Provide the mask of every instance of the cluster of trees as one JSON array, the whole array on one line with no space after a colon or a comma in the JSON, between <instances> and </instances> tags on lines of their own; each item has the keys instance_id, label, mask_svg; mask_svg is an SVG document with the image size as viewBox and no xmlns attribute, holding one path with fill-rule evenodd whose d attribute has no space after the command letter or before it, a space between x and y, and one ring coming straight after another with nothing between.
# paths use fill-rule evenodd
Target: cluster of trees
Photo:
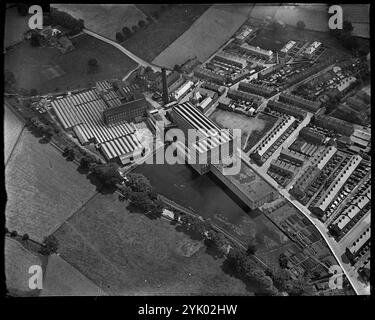
<instances>
[{"instance_id":1,"label":"cluster of trees","mask_svg":"<svg viewBox=\"0 0 375 320\"><path fill-rule=\"evenodd\" d=\"M8 229L8 228L5 227L5 234L8 234L9 233L11 237L16 237L18 234L16 230L14 230L10 232ZM22 235L22 240L26 241L27 240L29 239L29 235L26 233Z\"/></svg>"},{"instance_id":2,"label":"cluster of trees","mask_svg":"<svg viewBox=\"0 0 375 320\"><path fill-rule=\"evenodd\" d=\"M358 42L356 38L352 35L353 27L350 21L343 21L343 29L331 29L330 32L342 45L345 48L349 50L354 50L358 48Z\"/></svg>"},{"instance_id":3,"label":"cluster of trees","mask_svg":"<svg viewBox=\"0 0 375 320\"><path fill-rule=\"evenodd\" d=\"M99 68L99 64L97 60L94 58L90 58L88 61L88 73L93 73L97 72Z\"/></svg>"},{"instance_id":4,"label":"cluster of trees","mask_svg":"<svg viewBox=\"0 0 375 320\"><path fill-rule=\"evenodd\" d=\"M58 10L54 8L51 8L51 12L44 15L44 17L43 22L44 26L53 25L59 25L71 31L67 34L70 35L75 35L81 32L84 27L84 21L81 19L77 19L73 17L69 14L65 12Z\"/></svg>"},{"instance_id":5,"label":"cluster of trees","mask_svg":"<svg viewBox=\"0 0 375 320\"><path fill-rule=\"evenodd\" d=\"M123 179L117 169L118 167L117 165L113 163L103 164L94 163L90 163L89 165L89 169L93 175L97 177L102 183L105 186L110 187L114 187L118 184L120 184L123 180Z\"/></svg>"},{"instance_id":6,"label":"cluster of trees","mask_svg":"<svg viewBox=\"0 0 375 320\"><path fill-rule=\"evenodd\" d=\"M54 131L52 127L46 124L36 117L32 117L31 119L28 119L27 123L26 123L29 128L44 136L45 139L51 139L52 136Z\"/></svg>"},{"instance_id":7,"label":"cluster of trees","mask_svg":"<svg viewBox=\"0 0 375 320\"><path fill-rule=\"evenodd\" d=\"M155 190L152 186L150 182L144 175L137 173L129 173L125 182L126 183L119 186L119 190L124 197L130 200L131 204L138 208L144 212L151 213L157 216L161 216L164 208L163 202L159 199L157 194Z\"/></svg>"},{"instance_id":8,"label":"cluster of trees","mask_svg":"<svg viewBox=\"0 0 375 320\"><path fill-rule=\"evenodd\" d=\"M232 248L227 256L227 261L234 271L237 274L243 277L248 281L252 283L256 283L259 288L261 288L262 293L266 295L279 295L279 291L275 286L271 277L258 267L256 263L245 253L241 250L237 248Z\"/></svg>"},{"instance_id":9,"label":"cluster of trees","mask_svg":"<svg viewBox=\"0 0 375 320\"><path fill-rule=\"evenodd\" d=\"M48 235L50 236L45 237L42 244L42 247L41 247L39 252L44 255L49 255L58 251L59 243L56 237L52 235Z\"/></svg>"},{"instance_id":10,"label":"cluster of trees","mask_svg":"<svg viewBox=\"0 0 375 320\"><path fill-rule=\"evenodd\" d=\"M142 29L146 26L146 22L143 20L139 20L138 25L135 25L131 27L131 29L127 27L123 27L122 32L117 32L116 35L116 39L118 42L122 42L128 39L129 38L140 29Z\"/></svg>"}]
</instances>

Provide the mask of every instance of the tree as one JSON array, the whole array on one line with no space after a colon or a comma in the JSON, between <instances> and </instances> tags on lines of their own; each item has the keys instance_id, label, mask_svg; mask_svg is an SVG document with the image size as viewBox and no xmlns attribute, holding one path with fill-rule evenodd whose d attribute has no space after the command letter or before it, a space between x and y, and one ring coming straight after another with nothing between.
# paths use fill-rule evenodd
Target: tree
<instances>
[{"instance_id":1,"label":"tree","mask_svg":"<svg viewBox=\"0 0 375 320\"><path fill-rule=\"evenodd\" d=\"M283 253L281 253L279 257L279 261L280 267L285 269L286 268L288 267L288 260L287 256Z\"/></svg>"},{"instance_id":2,"label":"tree","mask_svg":"<svg viewBox=\"0 0 375 320\"><path fill-rule=\"evenodd\" d=\"M222 253L225 247L227 247L228 243L228 242L224 235L221 233L211 229L211 230L208 231L208 237L206 241L206 244L211 247L212 247L221 253Z\"/></svg>"},{"instance_id":3,"label":"tree","mask_svg":"<svg viewBox=\"0 0 375 320\"><path fill-rule=\"evenodd\" d=\"M37 33L33 32L32 31L30 39L30 43L32 47L39 47L40 45L40 37Z\"/></svg>"},{"instance_id":4,"label":"tree","mask_svg":"<svg viewBox=\"0 0 375 320\"><path fill-rule=\"evenodd\" d=\"M297 27L297 29L301 30L301 31L305 29L305 23L302 21L298 21L296 25Z\"/></svg>"},{"instance_id":5,"label":"tree","mask_svg":"<svg viewBox=\"0 0 375 320\"><path fill-rule=\"evenodd\" d=\"M14 74L10 71L9 70L5 70L4 76L4 80L5 88L11 88L15 85L16 81Z\"/></svg>"},{"instance_id":6,"label":"tree","mask_svg":"<svg viewBox=\"0 0 375 320\"><path fill-rule=\"evenodd\" d=\"M163 212L164 208L164 204L161 200L157 199L155 201L154 199L152 206L151 205L151 210L152 214L156 215L157 216L161 216Z\"/></svg>"},{"instance_id":7,"label":"tree","mask_svg":"<svg viewBox=\"0 0 375 320\"><path fill-rule=\"evenodd\" d=\"M89 73L97 71L97 70L99 66L98 61L94 58L90 58L88 61L88 63Z\"/></svg>"},{"instance_id":8,"label":"tree","mask_svg":"<svg viewBox=\"0 0 375 320\"><path fill-rule=\"evenodd\" d=\"M26 233L22 236L22 240L26 241L27 240L29 239L29 235Z\"/></svg>"},{"instance_id":9,"label":"tree","mask_svg":"<svg viewBox=\"0 0 375 320\"><path fill-rule=\"evenodd\" d=\"M173 70L180 73L181 71L181 67L177 64L175 65Z\"/></svg>"},{"instance_id":10,"label":"tree","mask_svg":"<svg viewBox=\"0 0 375 320\"><path fill-rule=\"evenodd\" d=\"M29 7L27 4L21 3L19 4L17 4L17 8L18 14L22 16L26 16L28 15L28 11Z\"/></svg>"},{"instance_id":11,"label":"tree","mask_svg":"<svg viewBox=\"0 0 375 320\"><path fill-rule=\"evenodd\" d=\"M75 153L74 149L69 149L66 159L69 161L73 161L75 158Z\"/></svg>"},{"instance_id":12,"label":"tree","mask_svg":"<svg viewBox=\"0 0 375 320\"><path fill-rule=\"evenodd\" d=\"M138 22L139 29L140 28L144 28L146 25L145 21L141 20Z\"/></svg>"},{"instance_id":13,"label":"tree","mask_svg":"<svg viewBox=\"0 0 375 320\"><path fill-rule=\"evenodd\" d=\"M246 253L249 255L254 255L256 251L256 246L254 242L250 242L252 243L249 243L247 248Z\"/></svg>"},{"instance_id":14,"label":"tree","mask_svg":"<svg viewBox=\"0 0 375 320\"><path fill-rule=\"evenodd\" d=\"M353 30L354 29L351 22L346 20L344 20L343 23L343 30L346 32L351 33Z\"/></svg>"},{"instance_id":15,"label":"tree","mask_svg":"<svg viewBox=\"0 0 375 320\"><path fill-rule=\"evenodd\" d=\"M131 30L127 27L123 27L122 31L125 37L125 38L129 38L132 34Z\"/></svg>"},{"instance_id":16,"label":"tree","mask_svg":"<svg viewBox=\"0 0 375 320\"><path fill-rule=\"evenodd\" d=\"M40 252L41 253L44 255L49 255L52 253L57 252L59 245L57 238L53 235L48 235L50 236L45 237Z\"/></svg>"},{"instance_id":17,"label":"tree","mask_svg":"<svg viewBox=\"0 0 375 320\"><path fill-rule=\"evenodd\" d=\"M18 235L17 231L13 230L10 234L11 237L16 237Z\"/></svg>"},{"instance_id":18,"label":"tree","mask_svg":"<svg viewBox=\"0 0 375 320\"><path fill-rule=\"evenodd\" d=\"M144 192L149 193L154 190L153 189L150 182L144 175L137 173L129 173L126 178L127 178L126 184L133 190L131 191L140 192Z\"/></svg>"},{"instance_id":19,"label":"tree","mask_svg":"<svg viewBox=\"0 0 375 320\"><path fill-rule=\"evenodd\" d=\"M94 166L92 166L92 172L104 185L109 186L114 186L117 184L121 183L123 180L117 169L117 166L111 163L109 164L98 164Z\"/></svg>"},{"instance_id":20,"label":"tree","mask_svg":"<svg viewBox=\"0 0 375 320\"><path fill-rule=\"evenodd\" d=\"M116 40L121 43L122 42L126 39L125 38L123 34L119 32L117 32L116 35Z\"/></svg>"},{"instance_id":21,"label":"tree","mask_svg":"<svg viewBox=\"0 0 375 320\"><path fill-rule=\"evenodd\" d=\"M132 192L132 191L130 187L126 185L122 185L118 188L119 192L123 195L122 196L128 199L130 196Z\"/></svg>"},{"instance_id":22,"label":"tree","mask_svg":"<svg viewBox=\"0 0 375 320\"><path fill-rule=\"evenodd\" d=\"M146 212L151 211L153 208L153 204L152 200L148 197L147 193L143 192L131 192L129 199L133 205L142 210Z\"/></svg>"}]
</instances>

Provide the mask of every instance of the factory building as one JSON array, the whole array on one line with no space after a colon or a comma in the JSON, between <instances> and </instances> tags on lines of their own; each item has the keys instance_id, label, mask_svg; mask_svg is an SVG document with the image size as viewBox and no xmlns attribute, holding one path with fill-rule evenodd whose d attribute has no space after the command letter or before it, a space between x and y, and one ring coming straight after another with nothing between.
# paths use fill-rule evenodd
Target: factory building
<instances>
[{"instance_id":1,"label":"factory building","mask_svg":"<svg viewBox=\"0 0 375 320\"><path fill-rule=\"evenodd\" d=\"M213 62L217 61L226 64L242 69L246 67L247 65L247 61L244 59L225 52L221 52L217 54L210 60Z\"/></svg>"},{"instance_id":2,"label":"factory building","mask_svg":"<svg viewBox=\"0 0 375 320\"><path fill-rule=\"evenodd\" d=\"M305 99L291 94L282 93L279 97L279 101L284 103L288 103L302 108L306 110L314 113L320 109L321 103L308 100Z\"/></svg>"},{"instance_id":3,"label":"factory building","mask_svg":"<svg viewBox=\"0 0 375 320\"><path fill-rule=\"evenodd\" d=\"M243 82L239 83L238 89L242 91L247 92L261 96L268 98L274 95L276 92L275 90L270 88L259 85L254 84L246 82Z\"/></svg>"},{"instance_id":4,"label":"factory building","mask_svg":"<svg viewBox=\"0 0 375 320\"><path fill-rule=\"evenodd\" d=\"M327 208L334 199L340 190L357 167L362 160L361 156L354 155L344 167L330 185L316 204L312 209L312 212L319 216L319 217L323 217Z\"/></svg>"},{"instance_id":5,"label":"factory building","mask_svg":"<svg viewBox=\"0 0 375 320\"><path fill-rule=\"evenodd\" d=\"M351 245L346 248L346 255L350 261L353 265L364 255L370 250L371 227L372 226L368 226L363 230L353 242Z\"/></svg>"},{"instance_id":6,"label":"factory building","mask_svg":"<svg viewBox=\"0 0 375 320\"><path fill-rule=\"evenodd\" d=\"M190 130L195 128L197 136L195 142L185 141L186 151L188 151L190 161L194 161L197 159L207 159L205 163L197 163L192 167L200 174L204 174L210 170L209 164L214 160L222 160L230 155L230 151L233 147L233 141L231 136L228 131L222 129L193 106L190 102L186 102L173 107L171 114L172 119L185 134L185 139L188 140Z\"/></svg>"},{"instance_id":7,"label":"factory building","mask_svg":"<svg viewBox=\"0 0 375 320\"><path fill-rule=\"evenodd\" d=\"M188 90L195 84L191 81L187 81L173 93L174 98L177 100L179 100L182 96L188 92Z\"/></svg>"},{"instance_id":8,"label":"factory building","mask_svg":"<svg viewBox=\"0 0 375 320\"><path fill-rule=\"evenodd\" d=\"M270 131L263 139L257 147L255 151L251 154L251 157L259 163L263 163L265 161L264 156L274 143L293 125L296 119L293 117L288 117L288 118L284 120Z\"/></svg>"},{"instance_id":9,"label":"factory building","mask_svg":"<svg viewBox=\"0 0 375 320\"><path fill-rule=\"evenodd\" d=\"M273 159L270 164L270 169L282 175L283 176L291 177L292 176L295 174L298 168L295 166L291 164L277 159Z\"/></svg>"},{"instance_id":10,"label":"factory building","mask_svg":"<svg viewBox=\"0 0 375 320\"><path fill-rule=\"evenodd\" d=\"M103 120L106 125L109 125L121 122L130 122L139 119L144 118L147 106L146 101L143 97L139 99L122 104L121 105L106 109L103 112Z\"/></svg>"},{"instance_id":11,"label":"factory building","mask_svg":"<svg viewBox=\"0 0 375 320\"><path fill-rule=\"evenodd\" d=\"M300 108L273 100L270 100L267 104L267 105L270 109L280 113L286 114L294 117L298 119L303 119L307 116L307 112L304 110Z\"/></svg>"},{"instance_id":12,"label":"factory building","mask_svg":"<svg viewBox=\"0 0 375 320\"><path fill-rule=\"evenodd\" d=\"M315 115L313 118L313 123L325 129L332 130L336 132L344 135L349 136L353 134L354 130L353 124L350 123L327 115L319 114L321 115Z\"/></svg>"},{"instance_id":13,"label":"factory building","mask_svg":"<svg viewBox=\"0 0 375 320\"><path fill-rule=\"evenodd\" d=\"M255 47L250 45L246 43L243 43L239 48L239 49L241 53L255 55L267 60L271 59L273 56L273 52L270 50L265 50L259 47Z\"/></svg>"},{"instance_id":14,"label":"factory building","mask_svg":"<svg viewBox=\"0 0 375 320\"><path fill-rule=\"evenodd\" d=\"M232 89L229 89L227 95L228 98L235 100L239 100L253 102L258 106L262 103L263 99L263 97L256 95L240 91Z\"/></svg>"},{"instance_id":15,"label":"factory building","mask_svg":"<svg viewBox=\"0 0 375 320\"><path fill-rule=\"evenodd\" d=\"M286 149L285 148L281 150L280 155L279 157L282 159L286 159L300 166L303 166L305 159L305 157L299 153L296 152L288 149Z\"/></svg>"},{"instance_id":16,"label":"factory building","mask_svg":"<svg viewBox=\"0 0 375 320\"><path fill-rule=\"evenodd\" d=\"M315 40L312 44L305 49L304 54L305 56L310 58L316 51L321 45L323 43L316 41Z\"/></svg>"},{"instance_id":17,"label":"factory building","mask_svg":"<svg viewBox=\"0 0 375 320\"><path fill-rule=\"evenodd\" d=\"M225 85L226 83L227 78L226 76L209 70L201 67L197 67L194 71L194 76L202 79L207 80L216 84L221 85Z\"/></svg>"},{"instance_id":18,"label":"factory building","mask_svg":"<svg viewBox=\"0 0 375 320\"><path fill-rule=\"evenodd\" d=\"M293 47L296 43L296 41L291 40L289 41L288 42L288 43L284 45L284 47L280 50L283 54L287 54Z\"/></svg>"},{"instance_id":19,"label":"factory building","mask_svg":"<svg viewBox=\"0 0 375 320\"><path fill-rule=\"evenodd\" d=\"M310 166L304 170L302 174L296 181L290 191L291 194L295 196L299 199L302 199L305 195L306 190L307 190L318 177L319 176L321 171L318 167L314 166Z\"/></svg>"},{"instance_id":20,"label":"factory building","mask_svg":"<svg viewBox=\"0 0 375 320\"><path fill-rule=\"evenodd\" d=\"M302 128L299 134L300 137L306 141L313 144L318 145L322 145L325 140L325 135L315 131L312 129L307 127L303 127L305 128Z\"/></svg>"}]
</instances>

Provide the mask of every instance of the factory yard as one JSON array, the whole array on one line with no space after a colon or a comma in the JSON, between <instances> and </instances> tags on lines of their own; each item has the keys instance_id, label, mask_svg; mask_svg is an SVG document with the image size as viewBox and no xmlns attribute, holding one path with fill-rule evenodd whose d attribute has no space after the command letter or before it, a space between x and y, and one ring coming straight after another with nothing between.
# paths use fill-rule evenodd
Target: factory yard
<instances>
[{"instance_id":1,"label":"factory yard","mask_svg":"<svg viewBox=\"0 0 375 320\"><path fill-rule=\"evenodd\" d=\"M143 214L128 211L126 202L120 202L116 195L97 195L54 233L61 245L59 252L63 258L91 280L107 294L126 295L187 295L191 294L238 295L247 295L251 294L242 282L224 273L221 267L222 259L216 259L206 252L203 243L192 239L170 223L162 219L154 220L149 218Z\"/></svg>"},{"instance_id":2,"label":"factory yard","mask_svg":"<svg viewBox=\"0 0 375 320\"><path fill-rule=\"evenodd\" d=\"M15 75L16 83L16 87L28 90L35 89L40 93L59 92L82 88L91 87L96 81L115 78L121 78L138 65L135 62L115 48L95 38L88 35L81 35L71 39L76 49L63 55L57 48L31 47L29 43L25 41L20 44L6 53L4 62L5 68L10 70ZM97 59L99 67L96 73L88 73L88 60L92 58Z\"/></svg>"},{"instance_id":3,"label":"factory yard","mask_svg":"<svg viewBox=\"0 0 375 320\"><path fill-rule=\"evenodd\" d=\"M168 67L172 67L176 64L181 64L190 58L196 57L202 62L209 58L219 47L223 45L246 20L252 5L234 5L216 4L211 6L208 10L201 15L188 30L161 52L152 62L159 65L164 65Z\"/></svg>"},{"instance_id":4,"label":"factory yard","mask_svg":"<svg viewBox=\"0 0 375 320\"><path fill-rule=\"evenodd\" d=\"M84 20L86 28L113 40L116 40L116 32L121 32L123 27L128 27L130 30L135 24L138 28L138 22L142 19L146 23L146 15L133 4L72 4L66 3L64 4L52 4L53 7L70 14L75 18Z\"/></svg>"},{"instance_id":5,"label":"factory yard","mask_svg":"<svg viewBox=\"0 0 375 320\"><path fill-rule=\"evenodd\" d=\"M5 169L5 184L7 195L7 201L5 214L7 227L11 231L15 230L21 234L28 233L31 239L38 241L42 241L44 237L52 233L76 210L91 197L95 194L95 186L90 183L85 176L78 173L76 164L67 161L62 157L61 153L49 144L42 144L26 128L22 134Z\"/></svg>"}]
</instances>

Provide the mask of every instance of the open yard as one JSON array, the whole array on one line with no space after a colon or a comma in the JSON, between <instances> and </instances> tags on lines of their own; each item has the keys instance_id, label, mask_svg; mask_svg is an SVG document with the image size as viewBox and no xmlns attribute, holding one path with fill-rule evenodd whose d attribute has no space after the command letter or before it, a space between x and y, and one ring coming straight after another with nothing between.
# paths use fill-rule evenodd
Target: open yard
<instances>
[{"instance_id":1,"label":"open yard","mask_svg":"<svg viewBox=\"0 0 375 320\"><path fill-rule=\"evenodd\" d=\"M88 35L81 35L72 39L75 49L71 52L63 54L56 48L31 47L29 43L25 41L5 54L5 69L8 69L14 73L17 87L24 88L29 90L35 88L40 93L57 92L93 86L96 81L101 80L115 78L122 78L131 70L135 68L137 64L114 47ZM99 66L98 72L93 73L88 73L88 60L92 58L97 59Z\"/></svg>"},{"instance_id":2,"label":"open yard","mask_svg":"<svg viewBox=\"0 0 375 320\"><path fill-rule=\"evenodd\" d=\"M33 240L42 241L44 237L52 233L74 212L91 197L96 193L95 186L90 183L85 176L78 173L76 164L66 161L57 150L49 144L42 144L25 128L20 138L5 169L5 185L7 194L6 215L6 225L9 230L16 230L19 234L28 233Z\"/></svg>"},{"instance_id":3,"label":"open yard","mask_svg":"<svg viewBox=\"0 0 375 320\"><path fill-rule=\"evenodd\" d=\"M130 30L132 26L137 25L140 20L146 21L146 17L144 13L138 9L136 5L130 4L72 4L67 3L63 4L53 4L51 6L68 13L78 19L83 19L86 28L113 40L116 40L116 32L121 32L123 27L128 27Z\"/></svg>"},{"instance_id":4,"label":"open yard","mask_svg":"<svg viewBox=\"0 0 375 320\"><path fill-rule=\"evenodd\" d=\"M16 143L24 125L22 121L5 105L4 106L4 158L4 162L6 163Z\"/></svg>"},{"instance_id":5,"label":"open yard","mask_svg":"<svg viewBox=\"0 0 375 320\"><path fill-rule=\"evenodd\" d=\"M247 117L247 116L228 111L217 109L211 116L210 118L221 127L225 128L236 129L241 129L242 133L241 143L242 147L245 151L249 150L252 146L256 144L259 140L274 124L277 120L276 118L262 114L259 114L255 117Z\"/></svg>"},{"instance_id":6,"label":"open yard","mask_svg":"<svg viewBox=\"0 0 375 320\"><path fill-rule=\"evenodd\" d=\"M151 294L160 295L219 294L227 295L234 294L240 295L250 294L242 282L224 273L221 267L223 261L208 254L204 246L201 242L192 239L169 222L161 219L151 220L143 214L129 212L126 208L126 202L120 202L116 195L103 195L99 194L86 205L56 231L54 235L58 238L60 245L59 251L62 257L109 294L128 295L147 295Z\"/></svg>"},{"instance_id":7,"label":"open yard","mask_svg":"<svg viewBox=\"0 0 375 320\"><path fill-rule=\"evenodd\" d=\"M195 20L199 18L207 9L211 5L201 4L177 4L161 13L157 21L149 24L143 29L138 30L137 32L124 42L122 43L125 48L148 62L154 61L152 62L159 63L152 60L156 57L191 26ZM171 65L165 61L165 63L160 63L163 65L171 67Z\"/></svg>"},{"instance_id":8,"label":"open yard","mask_svg":"<svg viewBox=\"0 0 375 320\"><path fill-rule=\"evenodd\" d=\"M206 11L201 16L192 26L167 48L154 59L152 63L172 67L176 64L181 64L190 58L197 56L199 60L203 62L209 57L232 36L235 32L246 20L252 5L233 5L215 4Z\"/></svg>"}]
</instances>

